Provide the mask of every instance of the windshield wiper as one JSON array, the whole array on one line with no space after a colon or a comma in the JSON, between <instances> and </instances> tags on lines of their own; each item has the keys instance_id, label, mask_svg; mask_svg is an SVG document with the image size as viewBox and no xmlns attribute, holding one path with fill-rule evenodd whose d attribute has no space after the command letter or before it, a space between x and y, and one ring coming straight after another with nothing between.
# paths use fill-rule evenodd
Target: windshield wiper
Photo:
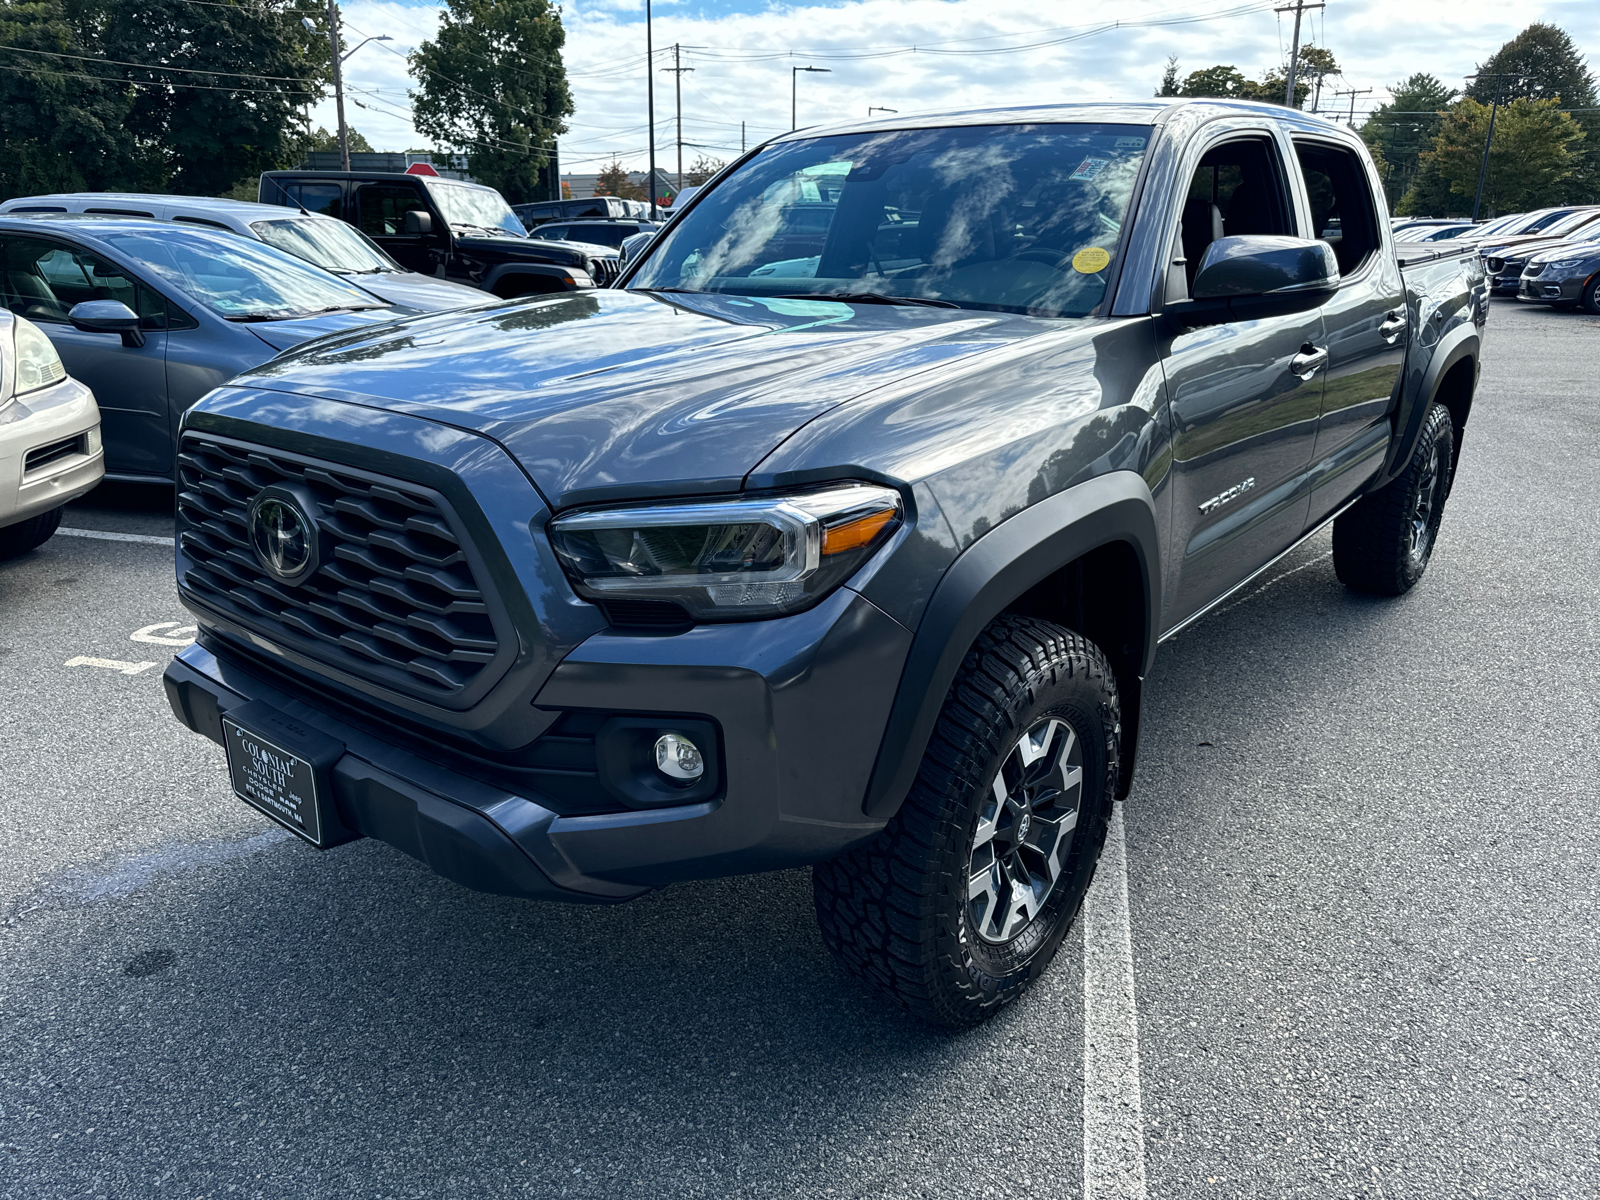
<instances>
[{"instance_id":1,"label":"windshield wiper","mask_svg":"<svg viewBox=\"0 0 1600 1200\"><path fill-rule=\"evenodd\" d=\"M869 291L865 292L839 292L778 295L770 298L804 300L826 300L843 302L870 303L904 306L919 306L945 308L961 308L959 304L946 300L921 297L908 297L892 296Z\"/></svg>"},{"instance_id":2,"label":"windshield wiper","mask_svg":"<svg viewBox=\"0 0 1600 1200\"><path fill-rule=\"evenodd\" d=\"M252 322L268 322L292 319L300 314L280 310L273 312L255 312L226 315L223 319L233 322L245 323Z\"/></svg>"},{"instance_id":3,"label":"windshield wiper","mask_svg":"<svg viewBox=\"0 0 1600 1200\"><path fill-rule=\"evenodd\" d=\"M456 221L451 223L460 228L479 230L495 235L516 236L502 227L490 226L476 223Z\"/></svg>"}]
</instances>

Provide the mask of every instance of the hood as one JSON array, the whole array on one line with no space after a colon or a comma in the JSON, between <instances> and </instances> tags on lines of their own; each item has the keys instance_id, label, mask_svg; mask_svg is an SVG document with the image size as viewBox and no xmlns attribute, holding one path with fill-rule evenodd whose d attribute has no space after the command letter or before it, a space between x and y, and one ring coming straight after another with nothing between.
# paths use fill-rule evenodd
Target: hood
<instances>
[{"instance_id":1,"label":"hood","mask_svg":"<svg viewBox=\"0 0 1600 1200\"><path fill-rule=\"evenodd\" d=\"M1560 241L1537 247L1536 252L1529 256L1529 262L1548 262L1567 258L1584 260L1600 258L1600 240L1591 239Z\"/></svg>"},{"instance_id":2,"label":"hood","mask_svg":"<svg viewBox=\"0 0 1600 1200\"><path fill-rule=\"evenodd\" d=\"M421 313L449 310L491 301L496 298L481 290L462 284L414 272L384 272L343 277L349 281L389 303Z\"/></svg>"},{"instance_id":3,"label":"hood","mask_svg":"<svg viewBox=\"0 0 1600 1200\"><path fill-rule=\"evenodd\" d=\"M403 320L376 331L322 341L234 379L233 385L291 391L414 414L489 435L514 454L556 509L580 502L735 491L752 468L808 420L868 392L1011 346L1022 339L1062 328L1062 321L965 310L749 298L723 295L663 295L602 289Z\"/></svg>"},{"instance_id":4,"label":"hood","mask_svg":"<svg viewBox=\"0 0 1600 1200\"><path fill-rule=\"evenodd\" d=\"M244 326L275 350L285 350L310 340L330 334L392 322L398 314L393 308L373 308L375 309L325 313L303 318L278 321L248 323Z\"/></svg>"}]
</instances>

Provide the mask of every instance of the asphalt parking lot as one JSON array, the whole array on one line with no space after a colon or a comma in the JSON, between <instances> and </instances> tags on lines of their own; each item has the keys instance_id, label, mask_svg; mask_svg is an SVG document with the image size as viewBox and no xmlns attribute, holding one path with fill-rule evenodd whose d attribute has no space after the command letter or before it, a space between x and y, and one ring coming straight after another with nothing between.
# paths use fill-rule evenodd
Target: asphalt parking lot
<instances>
[{"instance_id":1,"label":"asphalt parking lot","mask_svg":"<svg viewBox=\"0 0 1600 1200\"><path fill-rule=\"evenodd\" d=\"M112 488L73 507L68 525L148 540L63 536L0 569L0 1030L0 1195L23 1197L1082 1197L1104 1197L1600 1197L1600 905L1600 638L1596 361L1600 319L1495 303L1482 385L1433 564L1420 587L1397 601L1354 597L1335 581L1325 534L1301 548L1252 589L1163 647L1150 684L1135 795L1124 808L1126 875L1107 862L1092 903L1112 921L1125 877L1132 1010L1106 1004L1106 925L1075 933L1040 986L981 1030L951 1036L894 1014L835 968L813 926L808 875L802 871L676 887L616 909L541 906L466 892L377 842L311 851L231 797L220 749L176 725L160 692L160 665L188 632L171 580L169 493ZM1116 1094L1083 1096L1086 1041L1092 1055L1130 1055ZM1107 1131L1125 1133L1126 1174L1105 1174Z\"/></svg>"}]
</instances>

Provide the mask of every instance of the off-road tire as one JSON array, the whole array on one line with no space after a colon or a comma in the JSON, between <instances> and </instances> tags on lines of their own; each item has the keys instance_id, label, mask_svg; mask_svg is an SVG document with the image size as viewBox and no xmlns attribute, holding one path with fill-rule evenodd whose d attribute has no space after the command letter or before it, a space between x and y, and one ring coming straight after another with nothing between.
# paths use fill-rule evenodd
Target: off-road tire
<instances>
[{"instance_id":1,"label":"off-road tire","mask_svg":"<svg viewBox=\"0 0 1600 1200\"><path fill-rule=\"evenodd\" d=\"M1434 404L1425 418L1415 447L1402 472L1386 486L1366 497L1335 520L1333 530L1333 559L1337 577L1352 590L1379 595L1398 596L1413 587L1424 574L1433 552L1444 507L1453 480L1454 432L1448 411ZM1424 538L1414 536L1421 505L1428 507Z\"/></svg>"},{"instance_id":2,"label":"off-road tire","mask_svg":"<svg viewBox=\"0 0 1600 1200\"><path fill-rule=\"evenodd\" d=\"M1600 316L1600 274L1597 274L1585 282L1582 292L1581 303L1586 312L1592 315Z\"/></svg>"},{"instance_id":3,"label":"off-road tire","mask_svg":"<svg viewBox=\"0 0 1600 1200\"><path fill-rule=\"evenodd\" d=\"M59 527L63 511L61 506L5 527L0 527L0 559L12 558L32 550L47 541Z\"/></svg>"},{"instance_id":4,"label":"off-road tire","mask_svg":"<svg viewBox=\"0 0 1600 1200\"><path fill-rule=\"evenodd\" d=\"M946 699L911 791L898 813L870 844L814 868L814 902L823 939L846 969L925 1021L954 1028L975 1025L1021 994L1050 963L1081 907L1104 843L1119 766L1120 712L1116 682L1105 657L1095 645L1072 632L1040 619L1005 615L993 621L970 649ZM1065 720L1081 745L1082 778L1076 827L1042 909L1007 942L996 944L976 936L967 883L979 824L997 774L1024 734L1047 718Z\"/></svg>"}]
</instances>

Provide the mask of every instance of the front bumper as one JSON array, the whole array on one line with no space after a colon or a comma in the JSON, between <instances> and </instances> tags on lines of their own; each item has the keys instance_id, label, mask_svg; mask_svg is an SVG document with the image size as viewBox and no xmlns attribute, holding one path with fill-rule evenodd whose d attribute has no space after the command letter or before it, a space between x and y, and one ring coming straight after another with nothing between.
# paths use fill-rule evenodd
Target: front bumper
<instances>
[{"instance_id":1,"label":"front bumper","mask_svg":"<svg viewBox=\"0 0 1600 1200\"><path fill-rule=\"evenodd\" d=\"M173 711L187 727L222 743L221 714L252 701L265 703L343 743L346 751L329 771L334 807L346 828L402 849L448 878L476 890L533 898L606 903L625 900L664 883L753 872L820 861L870 838L883 824L863 817L861 805L911 638L910 632L856 592L842 589L809 612L771 621L705 626L674 636L595 634L557 666L533 702L543 710L702 716L719 730L720 792L700 803L573 816L559 815L560 804L526 787L513 792L428 753L417 740L387 740L319 705L314 691L262 672L220 640L184 649L167 669L164 682Z\"/></svg>"},{"instance_id":2,"label":"front bumper","mask_svg":"<svg viewBox=\"0 0 1600 1200\"><path fill-rule=\"evenodd\" d=\"M0 526L9 526L60 506L91 490L104 476L104 459L100 439L100 418L93 395L86 386L70 378L40 391L27 393L0 409ZM29 468L29 455L48 451L59 445L65 452ZM76 445L64 446L76 438Z\"/></svg>"},{"instance_id":3,"label":"front bumper","mask_svg":"<svg viewBox=\"0 0 1600 1200\"><path fill-rule=\"evenodd\" d=\"M1537 277L1521 277L1516 295L1519 300L1534 303L1557 304L1572 304L1580 301L1585 280L1585 276L1574 276L1566 279L1546 274Z\"/></svg>"}]
</instances>

